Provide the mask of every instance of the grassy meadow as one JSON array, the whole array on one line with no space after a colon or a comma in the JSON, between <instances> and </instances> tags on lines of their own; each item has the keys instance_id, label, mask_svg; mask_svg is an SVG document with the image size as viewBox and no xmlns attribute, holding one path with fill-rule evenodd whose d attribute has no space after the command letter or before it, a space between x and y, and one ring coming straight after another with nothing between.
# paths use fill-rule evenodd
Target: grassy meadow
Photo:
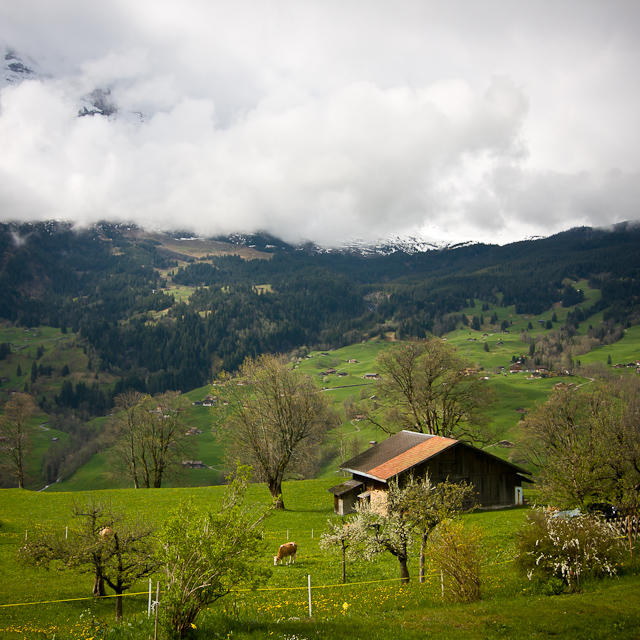
<instances>
[{"instance_id":1,"label":"grassy meadow","mask_svg":"<svg viewBox=\"0 0 640 640\"><path fill-rule=\"evenodd\" d=\"M424 585L417 581L417 549L412 553L410 565L411 584L400 586L398 562L388 553L371 562L350 562L347 567L347 584L341 584L340 554L321 550L318 543L329 519L335 518L329 480L285 482L283 493L287 510L273 513L265 522L263 563L269 567L280 543L294 539L300 547L295 565L273 567L269 582L257 591L232 593L202 614L192 638L277 638L283 640L319 638L442 638L446 639L497 638L636 638L640 622L640 562L627 558L618 578L587 581L581 594L544 596L540 586L517 573L514 563L514 534L524 521L526 507L465 515L465 522L480 527L484 533L480 602L464 605L443 600L439 575L430 569ZM153 638L151 622L147 619L148 580L139 582L124 599L124 625L114 624L115 605L112 598L91 598L92 574L37 570L16 563L16 550L34 529L74 527L69 505L91 499L109 502L115 510L159 525L188 499L203 509L216 506L222 486L177 489L42 493L3 489L0 500L0 636L4 640L130 638ZM249 501L269 502L268 493L263 485L250 486ZM312 615L309 619L308 575L311 579Z\"/></svg>"}]
</instances>

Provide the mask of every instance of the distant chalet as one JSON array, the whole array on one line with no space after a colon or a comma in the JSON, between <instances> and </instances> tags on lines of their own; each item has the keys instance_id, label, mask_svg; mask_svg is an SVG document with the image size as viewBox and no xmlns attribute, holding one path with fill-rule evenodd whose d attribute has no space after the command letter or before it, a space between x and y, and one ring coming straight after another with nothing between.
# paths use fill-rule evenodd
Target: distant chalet
<instances>
[{"instance_id":1,"label":"distant chalet","mask_svg":"<svg viewBox=\"0 0 640 640\"><path fill-rule=\"evenodd\" d=\"M342 464L340 468L352 474L352 479L329 489L334 495L334 509L337 514L344 515L353 511L359 500L370 500L376 494L388 491L390 481L397 481L401 486L411 476L422 478L428 475L432 483L437 484L446 480L453 482L469 482L475 486L477 506L490 509L513 506L523 504L522 482L532 482L529 471L477 448L458 440L403 430Z\"/></svg>"}]
</instances>

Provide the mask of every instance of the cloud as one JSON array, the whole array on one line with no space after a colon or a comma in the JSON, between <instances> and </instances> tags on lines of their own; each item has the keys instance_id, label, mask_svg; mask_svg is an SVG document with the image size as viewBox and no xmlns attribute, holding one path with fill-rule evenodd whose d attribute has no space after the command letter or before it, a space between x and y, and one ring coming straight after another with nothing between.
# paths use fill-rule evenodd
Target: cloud
<instances>
[{"instance_id":1,"label":"cloud","mask_svg":"<svg viewBox=\"0 0 640 640\"><path fill-rule=\"evenodd\" d=\"M261 103L228 128L216 125L214 101L183 98L168 111L160 111L137 125L97 116L76 118L71 104L55 83L27 82L3 91L0 135L9 153L0 160L2 192L11 187L29 195L17 216L70 217L86 224L102 218L131 219L163 228L178 223L205 234L262 229L296 240L311 238L326 244L346 238L404 231L421 223L427 210L436 218L447 208L439 186L443 180L455 181L471 157L518 155L517 135L527 104L520 91L503 78L494 80L485 95L476 94L462 81L442 83L417 91L405 87L384 90L370 83L358 83L321 97L285 107L276 100Z\"/></svg>"},{"instance_id":2,"label":"cloud","mask_svg":"<svg viewBox=\"0 0 640 640\"><path fill-rule=\"evenodd\" d=\"M107 218L161 228L188 228L203 235L264 230L293 241L312 239L328 246L356 236L365 239L420 229L439 230L448 238L506 242L529 235L543 235L579 224L603 224L637 217L638 142L635 121L640 95L626 73L640 53L629 23L637 13L626 2L580 3L520 3L518 12L499 1L464 2L466 12L444 7L441 2L405 2L392 11L385 2L240 2L232 4L195 0L86 3L64 0L53 10L47 1L1 2L0 39L35 56L51 73L0 90L0 220L62 218L86 224ZM120 110L117 117L76 117L82 100L96 88L108 88Z\"/></svg>"}]
</instances>

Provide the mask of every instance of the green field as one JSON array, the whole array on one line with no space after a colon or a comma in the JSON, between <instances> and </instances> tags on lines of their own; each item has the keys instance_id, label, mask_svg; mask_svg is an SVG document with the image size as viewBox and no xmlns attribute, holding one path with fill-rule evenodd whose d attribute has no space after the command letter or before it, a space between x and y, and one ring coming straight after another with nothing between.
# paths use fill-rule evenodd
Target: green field
<instances>
[{"instance_id":1,"label":"green field","mask_svg":"<svg viewBox=\"0 0 640 640\"><path fill-rule=\"evenodd\" d=\"M526 508L474 513L464 519L483 528L482 601L468 605L450 604L442 600L439 575L430 572L424 585L417 581L417 553L412 554L409 568L412 578L409 585L399 586L397 561L386 553L373 562L349 562L346 586L340 583L340 556L319 549L319 537L333 515L329 479L285 483L283 491L287 511L273 513L265 522L263 563L269 567L279 544L294 539L300 547L295 565L274 567L269 583L260 591L232 593L201 616L192 638L236 637L241 638L435 638L636 638L640 622L640 565L628 558L618 578L585 582L583 593L550 597L542 595L538 586L516 572L514 564L514 534L524 520ZM200 508L216 506L222 487L183 489L135 490L47 494L5 489L0 494L0 631L2 640L90 638L147 638L152 631L146 616L148 581L143 581L124 599L125 626L113 625L114 602L111 598L91 599L92 576L22 567L16 563L16 547L37 528L74 526L69 515L70 503L91 498L110 502L114 509L159 524L189 498ZM248 495L251 501L269 502L266 487L253 484ZM308 613L308 575L312 586L312 620Z\"/></svg>"}]
</instances>

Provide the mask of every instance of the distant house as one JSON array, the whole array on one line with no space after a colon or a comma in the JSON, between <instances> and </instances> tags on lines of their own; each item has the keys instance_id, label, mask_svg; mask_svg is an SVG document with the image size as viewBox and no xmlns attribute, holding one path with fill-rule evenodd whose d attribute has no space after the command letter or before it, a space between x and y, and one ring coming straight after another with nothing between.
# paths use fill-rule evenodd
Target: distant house
<instances>
[{"instance_id":1,"label":"distant house","mask_svg":"<svg viewBox=\"0 0 640 640\"><path fill-rule=\"evenodd\" d=\"M365 379L379 379L379 377L380 377L378 373L366 373L364 376Z\"/></svg>"},{"instance_id":2,"label":"distant house","mask_svg":"<svg viewBox=\"0 0 640 640\"><path fill-rule=\"evenodd\" d=\"M206 465L201 461L182 460L182 466L186 468L206 468Z\"/></svg>"},{"instance_id":3,"label":"distant house","mask_svg":"<svg viewBox=\"0 0 640 640\"><path fill-rule=\"evenodd\" d=\"M519 363L514 363L509 366L509 371L512 372L522 372L523 368L522 364L518 362Z\"/></svg>"},{"instance_id":4,"label":"distant house","mask_svg":"<svg viewBox=\"0 0 640 640\"><path fill-rule=\"evenodd\" d=\"M334 496L334 509L337 514L343 515L352 511L359 500L371 499L377 494L388 491L390 481L405 482L409 476L420 477L428 476L434 484L447 480L454 482L466 481L474 485L476 492L476 504L482 508L500 508L523 504L523 482L532 482L529 471L491 454L458 440L407 431L401 431L342 464L340 468L352 474L351 479L329 489Z\"/></svg>"}]
</instances>

